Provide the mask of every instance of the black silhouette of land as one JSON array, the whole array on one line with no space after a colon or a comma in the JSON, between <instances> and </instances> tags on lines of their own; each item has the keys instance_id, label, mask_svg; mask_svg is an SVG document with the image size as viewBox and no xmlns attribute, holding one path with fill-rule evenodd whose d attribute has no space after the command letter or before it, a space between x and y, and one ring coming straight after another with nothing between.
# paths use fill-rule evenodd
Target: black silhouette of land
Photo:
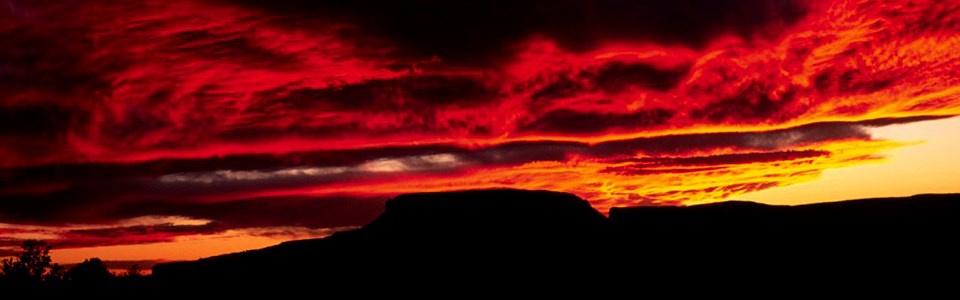
<instances>
[{"instance_id":1,"label":"black silhouette of land","mask_svg":"<svg viewBox=\"0 0 960 300\"><path fill-rule=\"evenodd\" d=\"M47 243L40 241L25 241L17 257L0 260L0 289L127 290L182 293L199 290L231 295L249 291L294 292L298 295L373 295L394 294L459 296L485 294L503 296L523 292L530 295L572 295L611 290L637 295L653 295L652 290L674 293L679 288L710 292L708 285L755 291L774 286L779 295L833 284L848 290L861 287L870 290L917 285L954 287L958 276L960 194L920 195L903 198L882 198L793 206L776 206L736 201L684 207L646 207L614 208L607 217L592 208L587 202L571 194L543 191L503 190L469 191L402 195L388 201L384 213L368 225L321 239L293 241L267 248L185 262L156 264L151 275L143 275L134 267L120 275L111 274L103 261L93 258L71 267L52 264Z\"/></svg>"},{"instance_id":2,"label":"black silhouette of land","mask_svg":"<svg viewBox=\"0 0 960 300\"><path fill-rule=\"evenodd\" d=\"M918 195L914 197L871 199L793 206L775 206L736 201L685 207L637 207L612 209L607 218L575 195L547 191L479 190L471 191L401 195L387 202L385 212L373 222L356 230L340 232L326 238L286 242L276 246L193 261L159 264L153 268L153 285L163 288L267 287L289 289L328 289L364 292L363 286L380 291L453 289L463 291L503 290L521 287L525 290L587 290L661 282L702 282L739 279L747 285L753 280L850 279L936 276L942 272L956 276L958 230L960 223L960 194Z\"/></svg>"}]
</instances>

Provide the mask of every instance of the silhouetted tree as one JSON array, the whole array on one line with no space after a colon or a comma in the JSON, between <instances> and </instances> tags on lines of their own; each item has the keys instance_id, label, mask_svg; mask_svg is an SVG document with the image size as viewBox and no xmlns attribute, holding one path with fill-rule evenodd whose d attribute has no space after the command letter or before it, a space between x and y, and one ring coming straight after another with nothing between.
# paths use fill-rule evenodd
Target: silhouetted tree
<instances>
[{"instance_id":1,"label":"silhouetted tree","mask_svg":"<svg viewBox=\"0 0 960 300\"><path fill-rule=\"evenodd\" d=\"M116 287L123 289L143 289L149 286L149 282L150 276L144 275L141 267L137 264L132 264L127 270L127 271L118 276L115 281Z\"/></svg>"},{"instance_id":2,"label":"silhouetted tree","mask_svg":"<svg viewBox=\"0 0 960 300\"><path fill-rule=\"evenodd\" d=\"M21 246L21 251L16 257L5 259L0 262L0 269L2 273L0 280L9 285L16 286L37 286L42 282L43 277L51 266L51 260L49 253L51 247L43 241L33 240L25 240Z\"/></svg>"},{"instance_id":3,"label":"silhouetted tree","mask_svg":"<svg viewBox=\"0 0 960 300\"><path fill-rule=\"evenodd\" d=\"M123 276L128 277L141 277L143 276L141 268L139 264L132 264L123 275Z\"/></svg>"},{"instance_id":4,"label":"silhouetted tree","mask_svg":"<svg viewBox=\"0 0 960 300\"><path fill-rule=\"evenodd\" d=\"M49 286L59 286L64 283L65 279L66 268L59 264L53 263L48 271L42 278L44 282Z\"/></svg>"},{"instance_id":5,"label":"silhouetted tree","mask_svg":"<svg viewBox=\"0 0 960 300\"><path fill-rule=\"evenodd\" d=\"M110 273L105 264L100 258L89 258L66 271L65 277L71 285L84 287L101 286L105 285L111 282L114 277L112 273Z\"/></svg>"}]
</instances>

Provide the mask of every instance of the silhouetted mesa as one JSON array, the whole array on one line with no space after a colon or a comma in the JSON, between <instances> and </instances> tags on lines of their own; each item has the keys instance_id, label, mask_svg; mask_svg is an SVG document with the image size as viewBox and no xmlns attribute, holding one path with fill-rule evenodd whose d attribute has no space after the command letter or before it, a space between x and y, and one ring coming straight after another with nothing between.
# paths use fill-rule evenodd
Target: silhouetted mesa
<instances>
[{"instance_id":1,"label":"silhouetted mesa","mask_svg":"<svg viewBox=\"0 0 960 300\"><path fill-rule=\"evenodd\" d=\"M693 276L729 276L724 272L749 270L760 276L784 276L816 271L822 276L875 275L908 267L954 264L956 228L960 228L960 195L921 195L905 198L870 199L796 206L773 206L747 202L730 202L684 207L653 207L613 208L609 220L575 195L543 191L501 190L471 191L401 195L387 202L385 212L372 223L357 230L337 233L329 238L286 242L274 247L202 259L198 261L159 264L152 270L159 286L174 287L246 283L293 288L309 288L318 285L340 289L358 282L371 286L400 286L413 289L430 289L437 286L486 289L522 285L529 289L532 277L554 289L608 286L611 280L688 277Z\"/></svg>"},{"instance_id":2,"label":"silhouetted mesa","mask_svg":"<svg viewBox=\"0 0 960 300\"><path fill-rule=\"evenodd\" d=\"M499 239L516 237L524 240L541 238L545 236L552 237L592 234L606 224L607 220L603 215L592 208L588 202L572 194L542 191L496 190L468 191L440 193L423 193L402 195L388 201L383 215L359 231L383 238L398 238L419 237L434 238L436 234L457 233L447 239L472 243L477 238Z\"/></svg>"},{"instance_id":3,"label":"silhouetted mesa","mask_svg":"<svg viewBox=\"0 0 960 300\"><path fill-rule=\"evenodd\" d=\"M571 194L542 191L496 190L401 195L387 202L385 212L370 224L356 230L337 233L327 238L286 242L274 247L202 259L198 261L161 264L154 267L154 275L159 283L171 285L205 285L214 280L227 284L250 281L282 285L301 280L331 282L341 282L361 279L365 281L414 281L433 285L439 280L448 284L481 274L503 274L494 281L509 281L535 276L549 270L560 276L574 269L598 268L602 262L589 257L593 248L602 245L607 219L583 200Z\"/></svg>"}]
</instances>

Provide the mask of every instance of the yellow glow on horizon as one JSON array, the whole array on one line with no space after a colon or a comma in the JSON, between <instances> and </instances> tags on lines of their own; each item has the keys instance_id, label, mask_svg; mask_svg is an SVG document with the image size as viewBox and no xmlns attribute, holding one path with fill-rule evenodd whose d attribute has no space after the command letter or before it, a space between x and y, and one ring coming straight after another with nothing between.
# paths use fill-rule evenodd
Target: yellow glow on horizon
<instances>
[{"instance_id":1,"label":"yellow glow on horizon","mask_svg":"<svg viewBox=\"0 0 960 300\"><path fill-rule=\"evenodd\" d=\"M947 119L881 127L870 130L875 139L883 139L898 142L919 142L915 145L895 148L882 154L888 156L884 163L858 165L844 168L825 170L817 180L746 194L736 198L771 204L795 205L799 204L879 197L897 197L928 193L960 193L960 155L956 155L960 149L960 117Z\"/></svg>"}]
</instances>

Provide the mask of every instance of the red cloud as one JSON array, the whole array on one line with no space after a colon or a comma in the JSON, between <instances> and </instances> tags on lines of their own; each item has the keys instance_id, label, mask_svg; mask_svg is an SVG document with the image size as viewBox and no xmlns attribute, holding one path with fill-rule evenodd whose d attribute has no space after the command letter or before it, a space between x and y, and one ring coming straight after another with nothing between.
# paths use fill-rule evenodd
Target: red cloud
<instances>
[{"instance_id":1,"label":"red cloud","mask_svg":"<svg viewBox=\"0 0 960 300\"><path fill-rule=\"evenodd\" d=\"M0 157L1 222L62 225L70 221L98 223L152 213L207 215L235 221L251 209L239 204L256 198L345 195L378 201L398 193L493 187L548 189L577 193L602 209L620 205L663 204L721 200L748 192L815 179L823 170L881 160L877 154L898 144L873 139L859 127L918 117L960 115L960 4L940 1L809 1L693 1L695 9L644 1L613 6L604 3L572 1L544 6L523 2L505 10L483 4L428 1L430 9L404 4L360 5L290 1L282 4L253 1L86 1L36 2L11 0L0 17ZM147 234L121 235L128 242L169 240L178 234L165 228ZM375 211L368 204L336 225L355 225ZM92 244L109 242L91 233L74 232L70 239ZM237 215L218 215L209 209L236 205ZM318 210L346 207L304 204ZM269 208L280 217L290 207ZM256 222L275 225L276 217Z\"/></svg>"}]
</instances>

